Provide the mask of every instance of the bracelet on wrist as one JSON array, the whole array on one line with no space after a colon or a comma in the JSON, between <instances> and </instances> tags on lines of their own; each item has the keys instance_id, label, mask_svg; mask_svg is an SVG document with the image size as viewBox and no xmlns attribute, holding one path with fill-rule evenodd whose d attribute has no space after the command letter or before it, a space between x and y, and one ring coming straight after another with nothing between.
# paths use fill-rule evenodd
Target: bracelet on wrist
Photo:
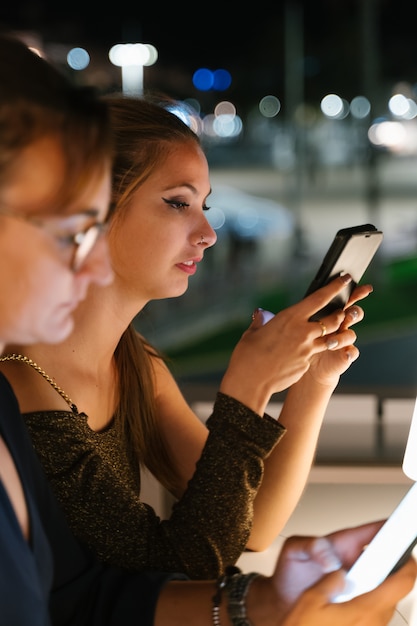
<instances>
[{"instance_id":1,"label":"bracelet on wrist","mask_svg":"<svg viewBox=\"0 0 417 626\"><path fill-rule=\"evenodd\" d=\"M216 591L212 599L212 616L213 626L221 626L220 617L219 612L220 614L220 608L222 597L222 592L225 586L226 582L226 575L224 574L217 579L216 586Z\"/></svg>"},{"instance_id":2,"label":"bracelet on wrist","mask_svg":"<svg viewBox=\"0 0 417 626\"><path fill-rule=\"evenodd\" d=\"M223 590L227 593L227 609L230 620L233 626L253 626L247 617L245 599L252 581L260 574L255 573L243 574L240 569L234 566L226 567L225 574L218 579L216 588L216 592L212 599L213 605L213 626L221 626L219 614Z\"/></svg>"}]
</instances>

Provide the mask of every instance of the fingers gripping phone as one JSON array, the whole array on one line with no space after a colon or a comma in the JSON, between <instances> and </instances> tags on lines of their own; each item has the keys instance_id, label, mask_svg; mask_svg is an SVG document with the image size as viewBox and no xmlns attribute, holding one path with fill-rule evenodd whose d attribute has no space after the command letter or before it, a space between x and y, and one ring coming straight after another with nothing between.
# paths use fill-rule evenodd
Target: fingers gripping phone
<instances>
[{"instance_id":1,"label":"fingers gripping phone","mask_svg":"<svg viewBox=\"0 0 417 626\"><path fill-rule=\"evenodd\" d=\"M417 483L414 483L394 511L386 521L347 573L345 590L333 598L333 602L338 603L347 601L357 596L372 590L384 581L386 577L393 573L403 565L409 557L417 542Z\"/></svg>"},{"instance_id":2,"label":"fingers gripping phone","mask_svg":"<svg viewBox=\"0 0 417 626\"><path fill-rule=\"evenodd\" d=\"M337 276L348 273L352 276L352 281L334 298L322 309L310 317L310 321L316 321L322 317L331 313L336 310L344 307L348 301L352 292L361 279L380 245L384 234L371 223L357 226L345 228L338 231L316 275L307 290L306 296L327 284Z\"/></svg>"}]
</instances>

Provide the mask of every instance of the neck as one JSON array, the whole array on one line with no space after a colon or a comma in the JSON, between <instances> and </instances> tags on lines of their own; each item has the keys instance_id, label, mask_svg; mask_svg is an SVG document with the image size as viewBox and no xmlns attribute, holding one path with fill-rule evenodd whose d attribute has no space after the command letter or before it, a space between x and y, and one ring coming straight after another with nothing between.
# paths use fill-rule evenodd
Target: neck
<instances>
[{"instance_id":1,"label":"neck","mask_svg":"<svg viewBox=\"0 0 417 626\"><path fill-rule=\"evenodd\" d=\"M91 286L86 300L81 303L74 314L74 330L66 340L58 344L41 344L21 346L7 345L7 353L14 352L26 355L43 367L54 367L55 362L62 364L66 359L69 363L76 359L78 367L89 370L106 371L113 359L114 352L121 336L140 309L137 303L135 308L125 301L127 297L108 287L104 288ZM90 358L94 354L94 359Z\"/></svg>"}]
</instances>

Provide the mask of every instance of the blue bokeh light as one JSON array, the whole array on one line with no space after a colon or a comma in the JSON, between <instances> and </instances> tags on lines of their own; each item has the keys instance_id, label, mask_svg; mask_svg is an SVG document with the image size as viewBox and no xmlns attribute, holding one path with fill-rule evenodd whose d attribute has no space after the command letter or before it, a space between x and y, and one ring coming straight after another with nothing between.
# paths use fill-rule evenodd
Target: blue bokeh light
<instances>
[{"instance_id":1,"label":"blue bokeh light","mask_svg":"<svg viewBox=\"0 0 417 626\"><path fill-rule=\"evenodd\" d=\"M230 87L232 80L230 73L224 69L218 69L213 72L213 89L217 91L225 91Z\"/></svg>"},{"instance_id":2,"label":"blue bokeh light","mask_svg":"<svg viewBox=\"0 0 417 626\"><path fill-rule=\"evenodd\" d=\"M207 68L199 68L193 75L192 81L195 88L201 91L207 91L211 90L220 91L225 91L230 87L232 80L231 75L226 69L218 69L213 71Z\"/></svg>"},{"instance_id":3,"label":"blue bokeh light","mask_svg":"<svg viewBox=\"0 0 417 626\"><path fill-rule=\"evenodd\" d=\"M199 68L194 74L192 80L194 85L198 90L203 91L209 91L213 86L213 81L214 79L212 71L206 68Z\"/></svg>"}]
</instances>

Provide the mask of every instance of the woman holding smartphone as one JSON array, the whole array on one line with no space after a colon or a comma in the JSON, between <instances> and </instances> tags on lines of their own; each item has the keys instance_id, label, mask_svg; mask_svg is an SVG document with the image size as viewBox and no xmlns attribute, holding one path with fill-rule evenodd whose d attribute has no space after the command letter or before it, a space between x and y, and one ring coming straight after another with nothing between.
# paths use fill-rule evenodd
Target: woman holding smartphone
<instances>
[{"instance_id":1,"label":"woman holding smartphone","mask_svg":"<svg viewBox=\"0 0 417 626\"><path fill-rule=\"evenodd\" d=\"M313 323L308 318L349 285L350 276L341 277L265 323L260 310L231 355L207 426L202 424L185 400L165 361L134 328L132 321L150 300L177 297L183 294L209 246L215 245L216 236L207 220L211 188L208 164L197 135L166 107L150 100L115 96L108 99L116 142L112 204L108 237L115 279L109 287L92 289L77 311L74 333L61 345L8 345L1 367L12 383L39 456L75 532L103 561L135 569L181 570L194 579L219 575L225 566L235 562L244 549L263 550L277 537L298 502L311 466L325 410L340 377L359 355L352 325L363 319L363 309L355 303L371 292L369 284L356 288L348 307ZM140 497L140 466L146 466L177 499L170 518L162 521ZM289 388L281 414L275 418L264 413L273 394Z\"/></svg>"},{"instance_id":2,"label":"woman holding smartphone","mask_svg":"<svg viewBox=\"0 0 417 626\"><path fill-rule=\"evenodd\" d=\"M133 574L119 568L104 567L74 538L48 484L19 411L18 403L6 378L0 374L0 593L1 623L10 626L138 626L211 625L215 616L226 626L231 626L233 616L227 598L229 583L236 589L239 608L258 626L325 625L353 626L366 614L367 626L385 626L399 601L410 589L416 574L416 564L412 560L374 592L340 606L330 604L331 595L343 588L343 573L339 568L352 562L379 527L378 523L336 533L326 538L294 538L286 543L272 578L237 573L217 581L186 582L183 575L152 572ZM0 249L2 254L0 324L0 343L24 337L26 341L58 341L71 331L73 309L85 295L87 287L93 280L105 286L112 278L105 238L99 237L107 209L111 152L104 108L89 94L73 88L61 75L17 41L0 35L0 218ZM224 598L217 595L225 583Z\"/></svg>"}]
</instances>

